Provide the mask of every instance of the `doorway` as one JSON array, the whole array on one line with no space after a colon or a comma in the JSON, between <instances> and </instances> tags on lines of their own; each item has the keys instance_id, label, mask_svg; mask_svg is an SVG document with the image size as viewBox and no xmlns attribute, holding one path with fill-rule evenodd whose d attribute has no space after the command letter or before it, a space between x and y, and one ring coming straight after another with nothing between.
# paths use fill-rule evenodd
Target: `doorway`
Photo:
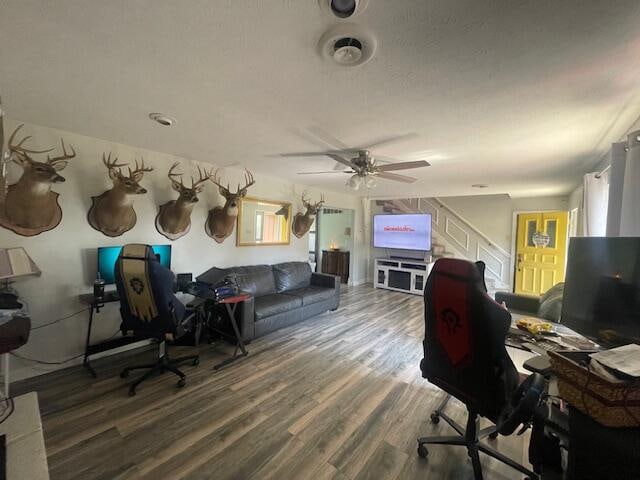
<instances>
[{"instance_id":1,"label":"doorway","mask_svg":"<svg viewBox=\"0 0 640 480\"><path fill-rule=\"evenodd\" d=\"M324 206L316 217L316 250L315 255L317 259L316 271L322 272L323 258L324 252L340 252L343 261L347 260L347 277L353 270L354 225L355 215L354 209L336 207Z\"/></svg>"},{"instance_id":2,"label":"doorway","mask_svg":"<svg viewBox=\"0 0 640 480\"><path fill-rule=\"evenodd\" d=\"M517 215L517 225L514 293L540 296L556 284L564 281L568 238L568 211L548 211L546 212L537 212L521 213Z\"/></svg>"}]
</instances>

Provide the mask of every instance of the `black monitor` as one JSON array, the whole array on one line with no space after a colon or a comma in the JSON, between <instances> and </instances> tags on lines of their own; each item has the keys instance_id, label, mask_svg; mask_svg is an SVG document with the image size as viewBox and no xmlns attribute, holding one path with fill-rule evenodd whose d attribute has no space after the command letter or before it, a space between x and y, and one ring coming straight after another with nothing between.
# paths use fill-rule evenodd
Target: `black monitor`
<instances>
[{"instance_id":1,"label":"black monitor","mask_svg":"<svg viewBox=\"0 0 640 480\"><path fill-rule=\"evenodd\" d=\"M631 343L640 343L640 237L577 237L570 240L562 312L562 323L571 329L605 347L614 347Z\"/></svg>"},{"instance_id":2,"label":"black monitor","mask_svg":"<svg viewBox=\"0 0 640 480\"><path fill-rule=\"evenodd\" d=\"M114 274L115 264L119 256L122 246L111 246L109 247L99 247L97 252L98 274L104 280L106 284L111 284L115 283L115 278ZM171 245L153 245L152 248L160 263L164 266L169 269L171 268Z\"/></svg>"}]
</instances>

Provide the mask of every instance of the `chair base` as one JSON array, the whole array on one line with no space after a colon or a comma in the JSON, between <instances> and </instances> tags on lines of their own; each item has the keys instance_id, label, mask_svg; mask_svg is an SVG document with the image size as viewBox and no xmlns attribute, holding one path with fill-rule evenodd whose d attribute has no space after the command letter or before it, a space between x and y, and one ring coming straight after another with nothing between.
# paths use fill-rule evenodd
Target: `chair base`
<instances>
[{"instance_id":1,"label":"chair base","mask_svg":"<svg viewBox=\"0 0 640 480\"><path fill-rule=\"evenodd\" d=\"M455 445L466 446L468 454L471 460L476 480L483 480L483 474L479 456L480 452L490 456L522 473L532 480L539 480L538 475L520 464L489 446L479 441L485 438L495 439L498 435L496 426L492 426L479 431L479 418L476 413L469 411L466 428L456 422L443 412L444 408L451 397L447 394L437 409L431 414L431 423L438 424L441 417L459 434L457 436L419 437L417 452L421 458L428 458L427 444Z\"/></svg>"},{"instance_id":2,"label":"chair base","mask_svg":"<svg viewBox=\"0 0 640 480\"><path fill-rule=\"evenodd\" d=\"M180 388L186 386L186 375L176 367L190 361L192 365L197 366L199 363L199 355L194 355L179 357L172 360L169 356L168 349L165 341L159 342L159 356L157 361L153 364L136 365L124 368L120 374L121 378L127 378L130 371L139 370L149 370L129 386L129 396L136 396L136 389L141 383L156 374L161 374L166 372L170 372L180 377L176 385Z\"/></svg>"}]
</instances>

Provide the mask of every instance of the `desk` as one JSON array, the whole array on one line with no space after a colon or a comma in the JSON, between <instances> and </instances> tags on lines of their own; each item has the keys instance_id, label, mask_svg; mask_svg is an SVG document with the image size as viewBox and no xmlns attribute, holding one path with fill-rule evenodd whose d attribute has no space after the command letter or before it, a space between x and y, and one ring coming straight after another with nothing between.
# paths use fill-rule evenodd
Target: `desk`
<instances>
[{"instance_id":1,"label":"desk","mask_svg":"<svg viewBox=\"0 0 640 480\"><path fill-rule=\"evenodd\" d=\"M49 476L45 446L37 396L36 392L31 392L13 399L14 403L14 412L0 426L0 435L6 435L6 479L11 480L48 480Z\"/></svg>"},{"instance_id":2,"label":"desk","mask_svg":"<svg viewBox=\"0 0 640 480\"><path fill-rule=\"evenodd\" d=\"M90 357L93 355L134 343L140 342L139 338L124 336L95 344L91 344L91 334L94 318L94 314L99 313L106 304L119 302L119 298L116 291L107 291L103 300L97 300L92 293L78 295L80 302L89 306L89 315L83 363L84 366L94 378L97 378L97 374L90 363Z\"/></svg>"}]
</instances>

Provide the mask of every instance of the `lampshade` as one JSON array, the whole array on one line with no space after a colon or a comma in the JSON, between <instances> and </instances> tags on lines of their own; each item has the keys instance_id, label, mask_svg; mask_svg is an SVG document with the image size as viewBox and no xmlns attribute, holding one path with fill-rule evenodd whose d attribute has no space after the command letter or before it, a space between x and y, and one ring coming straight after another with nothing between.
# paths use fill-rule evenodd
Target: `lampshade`
<instances>
[{"instance_id":1,"label":"lampshade","mask_svg":"<svg viewBox=\"0 0 640 480\"><path fill-rule=\"evenodd\" d=\"M373 188L377 185L377 181L375 177L371 175L368 175L365 179L364 181L366 188Z\"/></svg>"},{"instance_id":2,"label":"lampshade","mask_svg":"<svg viewBox=\"0 0 640 480\"><path fill-rule=\"evenodd\" d=\"M27 276L39 276L41 271L27 253L23 247L15 247L13 248L0 248L0 280L7 280Z\"/></svg>"},{"instance_id":3,"label":"lampshade","mask_svg":"<svg viewBox=\"0 0 640 480\"><path fill-rule=\"evenodd\" d=\"M358 190L360 187L362 183L362 177L356 174L355 174L349 178L347 182L347 186L348 186L354 190Z\"/></svg>"}]
</instances>

